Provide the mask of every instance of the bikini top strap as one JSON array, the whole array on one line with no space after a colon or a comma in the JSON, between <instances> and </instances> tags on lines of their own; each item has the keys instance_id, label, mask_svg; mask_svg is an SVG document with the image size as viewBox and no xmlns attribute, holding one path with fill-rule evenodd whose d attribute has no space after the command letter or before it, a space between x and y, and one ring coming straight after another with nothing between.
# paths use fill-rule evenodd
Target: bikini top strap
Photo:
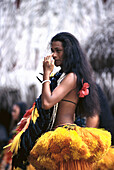
<instances>
[{"instance_id":1,"label":"bikini top strap","mask_svg":"<svg viewBox=\"0 0 114 170\"><path fill-rule=\"evenodd\" d=\"M63 99L61 100L64 101L72 103L76 105L78 104L74 102L69 100Z\"/></svg>"}]
</instances>

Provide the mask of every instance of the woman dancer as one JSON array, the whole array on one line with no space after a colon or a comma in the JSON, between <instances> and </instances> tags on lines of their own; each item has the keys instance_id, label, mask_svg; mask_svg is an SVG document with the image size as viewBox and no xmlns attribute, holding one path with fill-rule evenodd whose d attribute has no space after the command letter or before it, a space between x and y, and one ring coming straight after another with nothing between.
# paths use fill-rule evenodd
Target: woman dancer
<instances>
[{"instance_id":1,"label":"woman dancer","mask_svg":"<svg viewBox=\"0 0 114 170\"><path fill-rule=\"evenodd\" d=\"M27 115L31 115L28 125L21 130L17 137L12 144L11 149L15 154L13 161L13 165L16 167L20 167L24 169L22 162L26 163L26 159L35 166L36 169L70 169L71 165L75 170L81 165L83 169L89 166L91 169L91 163L101 158L102 153L106 152L110 144L110 134L101 130L88 128L81 128L73 124L74 120L75 110L77 110L78 115L89 117L85 125L90 126L91 124L90 118L93 122L92 126L97 128L99 120L99 104L96 87L94 81L93 83L91 68L85 56L82 51L80 46L77 40L73 35L69 33L64 32L56 35L52 38L51 43L51 48L52 54L44 58L43 65L44 72L43 76L42 89L42 94L39 99L36 100L33 108L29 111ZM54 64L61 67L60 71L54 75L54 77L50 78L50 75L54 68ZM19 137L18 147L17 146L17 139ZM104 141L105 134L107 137ZM45 134L41 136L44 132ZM103 144L101 147L101 143Z\"/></svg>"}]
</instances>

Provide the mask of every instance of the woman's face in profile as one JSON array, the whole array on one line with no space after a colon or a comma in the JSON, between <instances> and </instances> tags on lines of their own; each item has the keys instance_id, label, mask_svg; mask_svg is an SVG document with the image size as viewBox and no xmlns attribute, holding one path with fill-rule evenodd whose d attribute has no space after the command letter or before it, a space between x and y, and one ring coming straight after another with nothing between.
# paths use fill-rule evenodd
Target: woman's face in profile
<instances>
[{"instance_id":1,"label":"woman's face in profile","mask_svg":"<svg viewBox=\"0 0 114 170\"><path fill-rule=\"evenodd\" d=\"M53 54L53 58L55 63L55 66L61 66L62 64L63 57L64 51L64 49L61 41L53 41L51 45L51 50Z\"/></svg>"},{"instance_id":2,"label":"woman's face in profile","mask_svg":"<svg viewBox=\"0 0 114 170\"><path fill-rule=\"evenodd\" d=\"M11 111L12 117L12 119L16 121L17 120L18 120L20 114L20 110L19 106L15 104L14 106L13 104L12 113Z\"/></svg>"}]
</instances>

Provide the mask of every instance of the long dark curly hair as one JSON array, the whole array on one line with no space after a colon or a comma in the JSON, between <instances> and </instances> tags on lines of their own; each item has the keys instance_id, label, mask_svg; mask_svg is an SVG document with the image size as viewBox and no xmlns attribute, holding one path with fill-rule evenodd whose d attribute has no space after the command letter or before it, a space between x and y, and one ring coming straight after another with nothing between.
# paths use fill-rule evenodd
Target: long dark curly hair
<instances>
[{"instance_id":1,"label":"long dark curly hair","mask_svg":"<svg viewBox=\"0 0 114 170\"><path fill-rule=\"evenodd\" d=\"M53 41L61 41L64 49L63 61L62 66L63 73L64 72L67 74L72 72L76 74L77 78L76 87L77 85L77 96L79 91L82 87L84 82L90 83L89 84L90 86L89 91L89 95L88 95L83 98L79 98L76 110L76 113L83 116L89 117L100 113L100 110L98 97L97 88L92 76L92 70L91 66L87 60L86 56L83 52L80 46L78 40L71 34L66 32L63 32L59 33L52 38L51 41L50 45L51 45ZM83 79L83 84L82 82Z\"/></svg>"}]
</instances>

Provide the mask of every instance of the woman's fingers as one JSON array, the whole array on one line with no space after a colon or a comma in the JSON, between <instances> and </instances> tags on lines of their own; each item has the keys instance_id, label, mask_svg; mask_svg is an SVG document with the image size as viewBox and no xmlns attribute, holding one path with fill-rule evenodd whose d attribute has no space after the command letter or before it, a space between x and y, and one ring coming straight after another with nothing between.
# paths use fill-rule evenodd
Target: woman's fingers
<instances>
[{"instance_id":1,"label":"woman's fingers","mask_svg":"<svg viewBox=\"0 0 114 170\"><path fill-rule=\"evenodd\" d=\"M46 57L44 57L44 62L46 62Z\"/></svg>"},{"instance_id":2,"label":"woman's fingers","mask_svg":"<svg viewBox=\"0 0 114 170\"><path fill-rule=\"evenodd\" d=\"M54 65L54 60L51 60L52 65Z\"/></svg>"},{"instance_id":3,"label":"woman's fingers","mask_svg":"<svg viewBox=\"0 0 114 170\"><path fill-rule=\"evenodd\" d=\"M54 61L52 55L53 57L53 52L52 54L46 57L44 57L43 66L44 72L47 71L49 71L51 73L53 71L54 67Z\"/></svg>"},{"instance_id":4,"label":"woman's fingers","mask_svg":"<svg viewBox=\"0 0 114 170\"><path fill-rule=\"evenodd\" d=\"M44 62L49 62L50 65L51 63L51 59L52 61L53 52L52 54L46 57L44 57Z\"/></svg>"}]
</instances>

